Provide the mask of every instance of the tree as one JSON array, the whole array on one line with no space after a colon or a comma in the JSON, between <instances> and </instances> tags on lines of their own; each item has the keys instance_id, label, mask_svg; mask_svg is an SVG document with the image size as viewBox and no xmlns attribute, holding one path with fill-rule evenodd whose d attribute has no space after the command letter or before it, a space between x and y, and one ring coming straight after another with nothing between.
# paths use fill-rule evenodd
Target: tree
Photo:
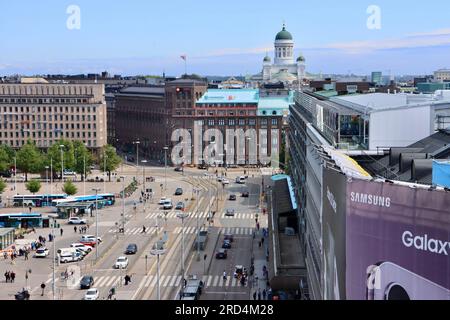
<instances>
[{"instance_id":1,"label":"tree","mask_svg":"<svg viewBox=\"0 0 450 320\"><path fill-rule=\"evenodd\" d=\"M8 145L3 144L1 145L0 146L0 171L5 171L9 169L13 160L14 156L14 152L12 148Z\"/></svg>"},{"instance_id":2,"label":"tree","mask_svg":"<svg viewBox=\"0 0 450 320\"><path fill-rule=\"evenodd\" d=\"M71 180L67 180L64 184L62 190L65 193L70 196L76 194L77 192L77 188L73 183Z\"/></svg>"},{"instance_id":3,"label":"tree","mask_svg":"<svg viewBox=\"0 0 450 320\"><path fill-rule=\"evenodd\" d=\"M111 171L113 171L118 168L121 163L121 159L116 153L116 151L114 147L110 145L105 145L103 148L100 158L99 165L100 169L105 172L105 171L108 172L109 180L110 182L111 180Z\"/></svg>"},{"instance_id":4,"label":"tree","mask_svg":"<svg viewBox=\"0 0 450 320\"><path fill-rule=\"evenodd\" d=\"M36 179L31 179L26 185L26 189L32 193L34 194L40 190L41 186L41 185L40 181Z\"/></svg>"},{"instance_id":5,"label":"tree","mask_svg":"<svg viewBox=\"0 0 450 320\"><path fill-rule=\"evenodd\" d=\"M0 179L0 193L1 195L4 191L7 185L6 184L3 179Z\"/></svg>"},{"instance_id":6,"label":"tree","mask_svg":"<svg viewBox=\"0 0 450 320\"><path fill-rule=\"evenodd\" d=\"M92 155L84 144L80 141L75 141L73 142L74 152L74 168L75 172L81 175L83 180L85 179L84 175L84 171L86 171L86 174L90 172L90 168L93 162L93 158Z\"/></svg>"},{"instance_id":7,"label":"tree","mask_svg":"<svg viewBox=\"0 0 450 320\"><path fill-rule=\"evenodd\" d=\"M47 154L46 165L50 166L50 162L52 159L53 167L53 172L57 174L61 172L61 145L64 145L63 150L63 163L64 169L69 169L74 170L74 147L72 142L68 140L61 139L49 148Z\"/></svg>"},{"instance_id":8,"label":"tree","mask_svg":"<svg viewBox=\"0 0 450 320\"><path fill-rule=\"evenodd\" d=\"M44 159L42 154L31 140L28 140L26 144L25 143L17 153L17 168L22 171L25 175L25 181L28 181L28 173L38 173L41 171L44 164Z\"/></svg>"}]
</instances>

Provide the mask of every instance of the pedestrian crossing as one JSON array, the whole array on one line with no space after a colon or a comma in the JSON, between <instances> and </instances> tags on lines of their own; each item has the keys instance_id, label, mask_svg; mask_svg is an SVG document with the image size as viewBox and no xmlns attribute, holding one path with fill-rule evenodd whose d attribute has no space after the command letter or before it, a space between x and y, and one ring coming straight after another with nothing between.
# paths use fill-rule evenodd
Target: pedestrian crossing
<instances>
[{"instance_id":1,"label":"pedestrian crossing","mask_svg":"<svg viewBox=\"0 0 450 320\"><path fill-rule=\"evenodd\" d=\"M254 230L254 228L244 227L224 227L226 228L221 228L222 232L222 233L227 234L225 233L230 233L234 235L252 235ZM198 231L196 227L185 227L184 229L184 233L187 234L194 234ZM180 227L176 227L173 231L173 233L178 234L182 233L182 228Z\"/></svg>"},{"instance_id":2,"label":"pedestrian crossing","mask_svg":"<svg viewBox=\"0 0 450 320\"><path fill-rule=\"evenodd\" d=\"M125 229L124 235L134 235L142 233L143 229L142 227L135 227L133 228ZM147 227L145 234L149 234L150 235L156 232L156 229L152 227L148 228ZM112 229L108 230L108 233L116 233L117 231L117 229Z\"/></svg>"},{"instance_id":3,"label":"pedestrian crossing","mask_svg":"<svg viewBox=\"0 0 450 320\"><path fill-rule=\"evenodd\" d=\"M211 287L233 287L242 286L237 279L231 276L227 276L227 278L224 282L222 275L205 275L201 278L206 288ZM160 287L176 287L181 285L182 277L181 275L160 275ZM157 275L146 275L141 281L141 287L157 287ZM248 285L248 280L244 286L247 287Z\"/></svg>"},{"instance_id":4,"label":"pedestrian crossing","mask_svg":"<svg viewBox=\"0 0 450 320\"><path fill-rule=\"evenodd\" d=\"M177 214L183 211L176 211L164 212L158 211L160 212L152 212L148 213L145 217L145 219L155 219L159 216L162 218L174 219L178 218ZM224 212L221 217L223 219L245 219L249 220L255 218L255 212L241 212L237 213L235 212L234 216L226 216ZM203 219L208 217L209 213L208 211L204 212L187 212L187 218L197 218Z\"/></svg>"},{"instance_id":5,"label":"pedestrian crossing","mask_svg":"<svg viewBox=\"0 0 450 320\"><path fill-rule=\"evenodd\" d=\"M234 216L226 216L225 213L223 213L221 218L224 219L254 219L255 217L255 213L235 213Z\"/></svg>"}]
</instances>

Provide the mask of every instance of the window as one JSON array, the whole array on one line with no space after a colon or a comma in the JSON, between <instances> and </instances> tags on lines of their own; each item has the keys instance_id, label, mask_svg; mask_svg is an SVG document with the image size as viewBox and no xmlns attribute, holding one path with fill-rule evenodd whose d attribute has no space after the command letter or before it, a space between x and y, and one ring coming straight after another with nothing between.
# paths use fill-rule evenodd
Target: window
<instances>
[{"instance_id":1,"label":"window","mask_svg":"<svg viewBox=\"0 0 450 320\"><path fill-rule=\"evenodd\" d=\"M218 121L218 125L221 126L225 125L225 120L223 119L219 119Z\"/></svg>"},{"instance_id":2,"label":"window","mask_svg":"<svg viewBox=\"0 0 450 320\"><path fill-rule=\"evenodd\" d=\"M256 124L256 120L253 118L248 120L249 125L254 126Z\"/></svg>"},{"instance_id":3,"label":"window","mask_svg":"<svg viewBox=\"0 0 450 320\"><path fill-rule=\"evenodd\" d=\"M230 126L234 126L235 124L235 119L230 119L229 118L228 123Z\"/></svg>"},{"instance_id":4,"label":"window","mask_svg":"<svg viewBox=\"0 0 450 320\"><path fill-rule=\"evenodd\" d=\"M261 119L261 123L260 121L261 125L267 125L267 119Z\"/></svg>"},{"instance_id":5,"label":"window","mask_svg":"<svg viewBox=\"0 0 450 320\"><path fill-rule=\"evenodd\" d=\"M245 126L245 119L239 119L239 125L241 126Z\"/></svg>"},{"instance_id":6,"label":"window","mask_svg":"<svg viewBox=\"0 0 450 320\"><path fill-rule=\"evenodd\" d=\"M278 120L276 119L272 119L272 121L271 121L273 126L276 126L278 124Z\"/></svg>"},{"instance_id":7,"label":"window","mask_svg":"<svg viewBox=\"0 0 450 320\"><path fill-rule=\"evenodd\" d=\"M215 124L215 123L214 119L208 119L208 126L214 126Z\"/></svg>"}]
</instances>

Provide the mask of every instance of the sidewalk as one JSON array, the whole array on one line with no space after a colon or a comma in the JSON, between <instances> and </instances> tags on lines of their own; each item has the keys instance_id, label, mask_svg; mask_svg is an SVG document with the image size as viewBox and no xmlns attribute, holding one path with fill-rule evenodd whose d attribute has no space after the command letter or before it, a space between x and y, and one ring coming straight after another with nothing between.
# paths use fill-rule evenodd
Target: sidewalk
<instances>
[{"instance_id":1,"label":"sidewalk","mask_svg":"<svg viewBox=\"0 0 450 320\"><path fill-rule=\"evenodd\" d=\"M269 288L267 285L267 279L264 274L263 269L264 267L268 268L268 262L266 258L268 247L268 242L269 244L267 233L264 237L262 228L258 231L255 230L255 237L252 244L253 250L252 249L254 260L254 273L252 277L252 288L250 291L250 300L254 300L254 294L256 291L256 300L264 300L264 290L266 293L266 300L267 298L267 292ZM262 242L261 247L258 243Z\"/></svg>"}]
</instances>

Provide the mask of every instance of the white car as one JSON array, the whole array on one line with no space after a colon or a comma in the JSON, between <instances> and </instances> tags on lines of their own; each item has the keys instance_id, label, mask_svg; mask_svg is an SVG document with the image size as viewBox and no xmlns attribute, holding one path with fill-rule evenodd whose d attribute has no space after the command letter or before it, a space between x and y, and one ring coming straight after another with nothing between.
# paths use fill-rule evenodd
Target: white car
<instances>
[{"instance_id":1,"label":"white car","mask_svg":"<svg viewBox=\"0 0 450 320\"><path fill-rule=\"evenodd\" d=\"M92 251L92 247L90 246L88 246L82 243L72 243L70 246L70 247L80 249L85 252L88 253Z\"/></svg>"},{"instance_id":2,"label":"white car","mask_svg":"<svg viewBox=\"0 0 450 320\"><path fill-rule=\"evenodd\" d=\"M85 224L87 223L86 219L84 219L77 217L70 217L68 221L69 224Z\"/></svg>"},{"instance_id":3,"label":"white car","mask_svg":"<svg viewBox=\"0 0 450 320\"><path fill-rule=\"evenodd\" d=\"M35 253L35 257L38 258L44 258L48 256L49 254L49 249L45 248L38 248Z\"/></svg>"},{"instance_id":4,"label":"white car","mask_svg":"<svg viewBox=\"0 0 450 320\"><path fill-rule=\"evenodd\" d=\"M230 183L229 180L224 178L223 180L222 178L222 184L225 184L223 185L228 184Z\"/></svg>"},{"instance_id":5,"label":"white car","mask_svg":"<svg viewBox=\"0 0 450 320\"><path fill-rule=\"evenodd\" d=\"M119 256L121 257L118 257L115 263L114 267L117 269L123 269L127 268L128 264L128 258L124 256Z\"/></svg>"},{"instance_id":6,"label":"white car","mask_svg":"<svg viewBox=\"0 0 450 320\"><path fill-rule=\"evenodd\" d=\"M99 296L99 292L97 288L92 288L88 289L84 297L84 300L97 300Z\"/></svg>"},{"instance_id":7,"label":"white car","mask_svg":"<svg viewBox=\"0 0 450 320\"><path fill-rule=\"evenodd\" d=\"M220 177L217 177L217 180L218 182L222 182L224 178L222 176L218 176Z\"/></svg>"},{"instance_id":8,"label":"white car","mask_svg":"<svg viewBox=\"0 0 450 320\"><path fill-rule=\"evenodd\" d=\"M167 199L166 197L161 197L158 203L159 205L163 205Z\"/></svg>"}]
</instances>

